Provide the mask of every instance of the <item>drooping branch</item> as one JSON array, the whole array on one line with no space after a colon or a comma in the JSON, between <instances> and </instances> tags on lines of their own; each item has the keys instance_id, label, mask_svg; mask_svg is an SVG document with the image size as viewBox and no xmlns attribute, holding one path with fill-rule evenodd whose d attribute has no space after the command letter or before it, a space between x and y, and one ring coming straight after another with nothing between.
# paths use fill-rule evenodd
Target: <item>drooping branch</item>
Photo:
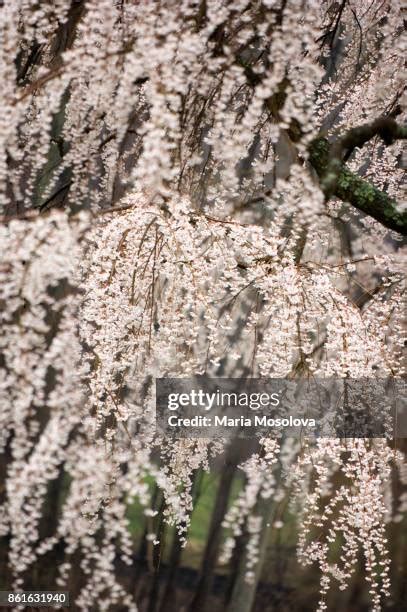
<instances>
[{"instance_id":1,"label":"drooping branch","mask_svg":"<svg viewBox=\"0 0 407 612\"><path fill-rule=\"evenodd\" d=\"M328 199L333 196L350 203L356 208L380 222L384 226L405 236L407 235L407 211L401 211L397 202L387 194L349 170L344 163L356 147L361 147L375 136L381 137L385 145L390 145L398 139L407 139L407 126L398 124L393 118L382 118L370 123L350 130L341 138L332 144L324 137L319 137L313 140L309 147L309 160L318 175L322 189Z\"/></svg>"}]
</instances>

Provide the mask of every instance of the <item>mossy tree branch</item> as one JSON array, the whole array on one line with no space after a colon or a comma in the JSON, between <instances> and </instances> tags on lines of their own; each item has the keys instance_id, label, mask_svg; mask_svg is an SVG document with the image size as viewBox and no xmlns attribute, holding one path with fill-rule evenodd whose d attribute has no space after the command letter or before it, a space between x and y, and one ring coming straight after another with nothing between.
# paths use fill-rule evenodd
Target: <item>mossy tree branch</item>
<instances>
[{"instance_id":1,"label":"mossy tree branch","mask_svg":"<svg viewBox=\"0 0 407 612\"><path fill-rule=\"evenodd\" d=\"M407 138L407 127L396 123L394 119L384 118L349 131L346 135L331 145L325 137L318 137L309 144L309 161L316 171L320 180L321 187L328 199L333 196L349 203L359 210L379 221L384 226L405 236L407 235L407 211L401 211L396 201L387 194L349 170L344 162L349 156L355 147L360 147L375 136L380 136L386 145L392 144L395 140Z\"/></svg>"}]
</instances>

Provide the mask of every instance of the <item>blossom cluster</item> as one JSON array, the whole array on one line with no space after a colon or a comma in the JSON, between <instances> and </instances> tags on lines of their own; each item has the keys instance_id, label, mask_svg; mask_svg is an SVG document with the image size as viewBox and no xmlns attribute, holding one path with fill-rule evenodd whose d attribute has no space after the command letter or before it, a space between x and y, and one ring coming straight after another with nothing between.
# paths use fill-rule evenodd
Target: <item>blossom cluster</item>
<instances>
[{"instance_id":1,"label":"blossom cluster","mask_svg":"<svg viewBox=\"0 0 407 612\"><path fill-rule=\"evenodd\" d=\"M81 583L75 604L83 611L121 606L136 611L136 603L123 586L117 571L118 560L130 565L135 561L127 508L137 499L146 518L146 543L160 547L159 520L175 526L182 545L186 543L193 509L195 477L228 448L225 440L163 438L155 429L155 378L203 375L241 377L403 378L404 374L405 256L398 237L371 218L352 214L344 203L326 199L308 159L309 144L320 131L331 139L349 128L383 115L406 117L403 66L406 45L401 36L402 3L365 0L356 3L309 0L205 0L118 2L113 0L4 1L0 14L0 72L2 80L0 123L0 238L1 250L0 273L0 450L6 485L0 494L0 535L9 538L8 561L14 587L24 587L30 569L64 552L58 567L58 586ZM240 468L245 485L222 521L228 534L220 561L229 563L238 538L245 537L244 574L248 586L259 580L267 528L281 526L273 504L291 494L300 516L299 560L321 570L321 612L331 585L348 586L361 554L374 612L379 611L390 590L387 523L400 520L407 504L405 493L393 499L393 467L402 486L407 481L404 458L383 440L322 440L304 443L263 438ZM350 156L349 167L398 200L402 195L401 144L385 147L375 138ZM156 500L148 482L152 477L159 492ZM340 560L330 558L340 548Z\"/></svg>"}]
</instances>

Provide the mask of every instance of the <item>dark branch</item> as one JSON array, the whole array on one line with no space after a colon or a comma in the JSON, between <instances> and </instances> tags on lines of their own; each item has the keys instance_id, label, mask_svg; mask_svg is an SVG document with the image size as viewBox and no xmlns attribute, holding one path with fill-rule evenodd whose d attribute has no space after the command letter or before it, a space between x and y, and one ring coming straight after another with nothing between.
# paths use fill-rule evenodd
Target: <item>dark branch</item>
<instances>
[{"instance_id":1,"label":"dark branch","mask_svg":"<svg viewBox=\"0 0 407 612\"><path fill-rule=\"evenodd\" d=\"M73 181L69 180L68 182L64 184L60 187L47 199L38 207L41 212L48 210L52 205L55 199L61 194L68 190L71 186Z\"/></svg>"},{"instance_id":2,"label":"dark branch","mask_svg":"<svg viewBox=\"0 0 407 612\"><path fill-rule=\"evenodd\" d=\"M368 123L350 130L331 147L331 157L346 161L350 156L355 148L361 148L367 142L376 136L379 136L387 146L393 144L397 139L407 139L407 126L398 124L393 118L384 117L378 119L372 123Z\"/></svg>"},{"instance_id":3,"label":"dark branch","mask_svg":"<svg viewBox=\"0 0 407 612\"><path fill-rule=\"evenodd\" d=\"M318 174L321 186L327 198L335 196L344 201L348 202L361 211L377 220L384 226L405 236L407 235L407 211L401 212L396 201L370 183L350 171L344 163L354 149L362 146L375 136L380 136L386 145L391 145L395 140L407 138L407 126L398 124L393 118L381 118L372 123L355 128L346 133L343 137L331 145L326 138L320 137L313 140L309 147L310 162Z\"/></svg>"}]
</instances>

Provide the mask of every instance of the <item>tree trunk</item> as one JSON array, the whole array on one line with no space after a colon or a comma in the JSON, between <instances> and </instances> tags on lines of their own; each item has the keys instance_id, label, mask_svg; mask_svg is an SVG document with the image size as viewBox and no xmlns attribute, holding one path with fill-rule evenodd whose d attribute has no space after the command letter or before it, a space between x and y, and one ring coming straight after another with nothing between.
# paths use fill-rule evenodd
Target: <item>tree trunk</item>
<instances>
[{"instance_id":1,"label":"tree trunk","mask_svg":"<svg viewBox=\"0 0 407 612\"><path fill-rule=\"evenodd\" d=\"M255 507L254 514L262 517L261 527L259 541L259 559L256 567L252 570L254 574L254 578L250 583L246 581L247 563L247 547L245 547L240 557L240 561L239 566L227 612L250 612L253 606L256 592L262 569L266 556L269 528L274 510L274 503L273 498L264 499L260 498L257 502Z\"/></svg>"},{"instance_id":2,"label":"tree trunk","mask_svg":"<svg viewBox=\"0 0 407 612\"><path fill-rule=\"evenodd\" d=\"M210 526L207 541L200 572L200 578L194 596L189 607L189 612L203 612L212 584L214 567L215 567L218 555L221 537L222 523L227 509L229 497L236 470L238 454L233 443L229 447L226 457L220 480L214 508L212 514Z\"/></svg>"},{"instance_id":3,"label":"tree trunk","mask_svg":"<svg viewBox=\"0 0 407 612\"><path fill-rule=\"evenodd\" d=\"M176 582L177 574L182 555L182 544L178 535L175 531L168 563L169 566L167 579L163 593L161 597L161 604L159 608L159 612L177 612L176 601ZM193 474L192 495L194 509L201 493L202 478L203 474L202 470L198 470Z\"/></svg>"}]
</instances>

